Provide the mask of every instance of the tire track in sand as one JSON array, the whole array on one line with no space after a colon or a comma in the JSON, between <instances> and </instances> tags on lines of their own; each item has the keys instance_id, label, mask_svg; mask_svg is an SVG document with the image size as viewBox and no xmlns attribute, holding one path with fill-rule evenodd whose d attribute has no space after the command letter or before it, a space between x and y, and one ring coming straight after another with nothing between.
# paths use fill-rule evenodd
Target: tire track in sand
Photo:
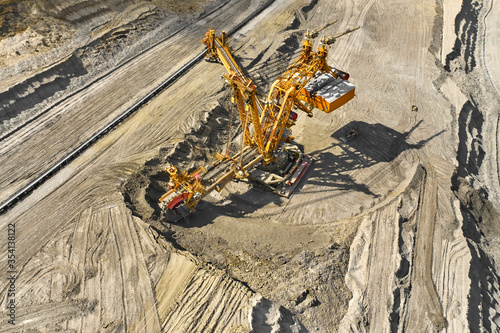
<instances>
[{"instance_id":1,"label":"tire track in sand","mask_svg":"<svg viewBox=\"0 0 500 333\"><path fill-rule=\"evenodd\" d=\"M413 262L413 268L411 282L412 287L409 301L408 320L405 322L404 331L411 332L421 332L423 323L429 319L436 329L441 330L448 326L447 321L443 314L442 305L437 294L436 288L433 281L432 272L433 241L437 207L437 183L435 171L428 163L425 167L427 174L420 199L417 220L417 228Z\"/></svg>"}]
</instances>

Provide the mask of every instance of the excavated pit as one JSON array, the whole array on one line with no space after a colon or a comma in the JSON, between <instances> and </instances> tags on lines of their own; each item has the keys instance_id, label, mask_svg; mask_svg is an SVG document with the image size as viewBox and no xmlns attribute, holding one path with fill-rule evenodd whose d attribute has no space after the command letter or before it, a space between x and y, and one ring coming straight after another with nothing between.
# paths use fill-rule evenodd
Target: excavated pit
<instances>
[{"instance_id":1,"label":"excavated pit","mask_svg":"<svg viewBox=\"0 0 500 333\"><path fill-rule=\"evenodd\" d=\"M221 92L217 98L212 107L206 111L202 111L179 129L184 132L182 139L174 140L178 142L160 149L158 156L146 162L141 170L131 175L129 179L123 184L122 191L127 205L135 215L148 222L157 225L164 222L161 215L161 210L158 204L158 200L168 189L169 174L165 169L167 165L174 165L180 170L191 171L214 160L216 152L227 151L234 153L237 146L236 142L240 132L238 115L232 106L226 101L230 98L227 92Z\"/></svg>"},{"instance_id":2,"label":"excavated pit","mask_svg":"<svg viewBox=\"0 0 500 333\"><path fill-rule=\"evenodd\" d=\"M180 127L184 137L180 141L160 149L158 156L146 162L143 168L129 177L122 187L125 202L133 214L149 224L177 247L188 251L204 262L226 272L232 278L243 283L268 299L282 306L282 311L290 311L306 324L316 321L320 327L336 327L345 312L351 295L344 282L349 258L349 247L357 224L354 219L353 226L339 226L343 236L333 242L307 227L293 228L290 232L285 224L272 222L269 218L261 220L259 211L270 204L286 209L288 201L266 190L262 186L244 181L231 182L220 194L215 192L208 196L199 206L196 213L177 223L169 223L164 220L158 202L159 197L166 192L168 177L165 167L171 163L180 169L191 170L209 161L216 151L226 151L229 137L233 143L228 147L232 154L239 151L240 127L237 112L229 102L230 96L225 90L215 97L218 103L207 111L203 111ZM296 58L300 52L299 33L293 31L276 49L274 53L265 55L268 50L263 51L244 68L251 77L256 77L256 82L264 92L276 78L287 69L287 64ZM242 246L238 240L246 233L242 230L229 237L204 230L206 225L219 224L225 218L242 220L250 219L259 225L260 232L250 231L253 235L248 239L252 246ZM295 242L289 245L256 242L255 238L267 233L266 228L273 234L287 233ZM294 276L293 272L307 270L316 272L310 276ZM296 28L295 20L285 30ZM242 61L243 55L236 55L237 60ZM334 133L331 137L338 137L340 133ZM310 246L311 242L323 244ZM360 191L368 191L368 195L372 195L367 188ZM305 186L301 184L297 191ZM352 169L347 165L345 170Z\"/></svg>"}]
</instances>

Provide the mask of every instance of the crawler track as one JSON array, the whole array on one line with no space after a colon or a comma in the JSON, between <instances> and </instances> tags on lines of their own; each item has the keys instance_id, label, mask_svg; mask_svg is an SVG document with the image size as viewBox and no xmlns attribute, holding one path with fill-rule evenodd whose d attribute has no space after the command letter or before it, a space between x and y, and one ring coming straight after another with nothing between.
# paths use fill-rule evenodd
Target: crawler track
<instances>
[{"instance_id":1,"label":"crawler track","mask_svg":"<svg viewBox=\"0 0 500 333\"><path fill-rule=\"evenodd\" d=\"M96 132L88 139L45 171L35 179L15 193L0 205L0 214L4 212L30 193L51 177L63 167L72 161L101 138L107 133L115 128L127 118L160 93L167 88L203 58L205 51L202 51L169 77L157 87L101 129ZM270 0L265 3L254 12L228 32L228 35L231 36L246 25L250 21L273 3L275 0Z\"/></svg>"}]
</instances>

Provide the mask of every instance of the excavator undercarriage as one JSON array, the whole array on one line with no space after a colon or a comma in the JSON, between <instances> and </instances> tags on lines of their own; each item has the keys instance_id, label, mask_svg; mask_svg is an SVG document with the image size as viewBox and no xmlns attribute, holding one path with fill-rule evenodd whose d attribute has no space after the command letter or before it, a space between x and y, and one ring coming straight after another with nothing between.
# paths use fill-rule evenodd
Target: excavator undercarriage
<instances>
[{"instance_id":1,"label":"excavator undercarriage","mask_svg":"<svg viewBox=\"0 0 500 333\"><path fill-rule=\"evenodd\" d=\"M235 60L229 47L229 39L224 31L218 36L214 30L209 30L202 41L207 46L206 61L222 63L228 72L222 75L232 92L232 102L238 111L242 130L241 151L235 154L217 154L214 162L190 172L178 170L175 166L169 165L166 169L170 176L169 189L160 199L167 221L177 221L193 212L201 200L214 190L220 192L228 182L234 179L248 179L259 183L282 196L290 196L313 161L312 157L301 153L292 143L293 139L290 128L294 125L298 115L295 111L300 110L312 117L314 108L329 113L343 105L354 97L355 87L348 80L349 74L329 66L326 61L329 47L339 37L360 28L349 29L332 37L322 39L316 53L312 46L320 31L333 23L333 22L315 31L308 31L305 36L300 57L272 85L266 98L261 98L256 86L250 78L246 77Z\"/></svg>"}]
</instances>

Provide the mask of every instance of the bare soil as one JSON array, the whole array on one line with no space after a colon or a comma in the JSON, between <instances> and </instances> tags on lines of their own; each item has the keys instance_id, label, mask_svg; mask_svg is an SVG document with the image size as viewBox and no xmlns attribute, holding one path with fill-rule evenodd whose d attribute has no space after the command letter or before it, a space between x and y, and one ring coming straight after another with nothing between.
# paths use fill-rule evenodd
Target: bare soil
<instances>
[{"instance_id":1,"label":"bare soil","mask_svg":"<svg viewBox=\"0 0 500 333\"><path fill-rule=\"evenodd\" d=\"M231 46L242 66L264 92L299 53L304 31L320 27L335 18L339 22L323 31L327 36L359 24L361 29L337 41L329 51L329 64L350 73L358 96L331 115L315 111L313 119L301 114L293 133L300 148L316 160L296 192L287 200L246 181L232 182L220 193L213 193L195 214L176 224L166 223L156 202L166 189L168 162L187 169L210 161L217 150L238 149L239 125L221 76L224 70L219 64L200 63L15 206L0 216L0 228L6 237L9 222L16 225L16 326L9 325L7 269L0 271L0 332L99 332L104 331L199 332L499 332L500 183L498 158L499 127L498 4L493 1L378 1L276 0L231 38ZM0 200L5 200L174 72L203 49L199 41L208 26L227 32L266 1L83 1L66 2L4 1L0 3L1 134L7 136L0 147ZM354 127L360 135L346 143L339 139ZM1 255L0 267L7 267L7 255ZM6 242L1 242L1 253L7 253Z\"/></svg>"}]
</instances>

